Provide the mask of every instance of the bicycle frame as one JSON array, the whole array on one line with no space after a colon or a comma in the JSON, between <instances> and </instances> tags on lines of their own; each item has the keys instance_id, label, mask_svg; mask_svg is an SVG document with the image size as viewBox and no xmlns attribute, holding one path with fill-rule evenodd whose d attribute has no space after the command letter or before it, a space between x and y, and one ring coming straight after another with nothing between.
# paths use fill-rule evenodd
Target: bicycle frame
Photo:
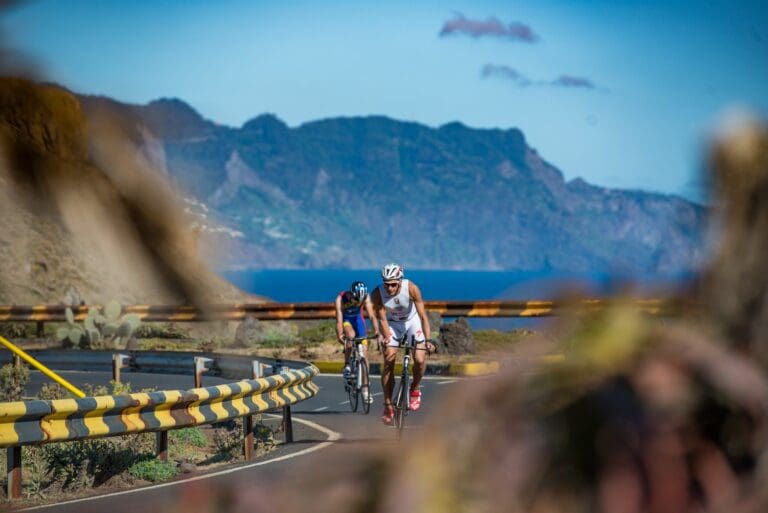
<instances>
[{"instance_id":1,"label":"bicycle frame","mask_svg":"<svg viewBox=\"0 0 768 513\"><path fill-rule=\"evenodd\" d=\"M349 398L350 406L353 412L357 411L358 402L360 395L364 395L363 400L363 409L366 414L370 411L370 402L366 401L366 397L370 397L370 381L367 360L365 354L363 342L370 337L356 337L352 339L345 337L345 349L347 344L351 344L350 355L348 362L349 367L352 372L345 381L345 387L349 394ZM366 391L367 395L362 393Z\"/></svg>"},{"instance_id":2,"label":"bicycle frame","mask_svg":"<svg viewBox=\"0 0 768 513\"><path fill-rule=\"evenodd\" d=\"M394 425L398 430L398 436L401 436L402 431L404 424L404 419L410 409L409 406L409 373L411 361L411 350L417 350L415 338L412 336L410 341L405 333L402 338L398 340L399 347L404 349L404 353L400 380L395 397L394 407L395 409Z\"/></svg>"}]
</instances>

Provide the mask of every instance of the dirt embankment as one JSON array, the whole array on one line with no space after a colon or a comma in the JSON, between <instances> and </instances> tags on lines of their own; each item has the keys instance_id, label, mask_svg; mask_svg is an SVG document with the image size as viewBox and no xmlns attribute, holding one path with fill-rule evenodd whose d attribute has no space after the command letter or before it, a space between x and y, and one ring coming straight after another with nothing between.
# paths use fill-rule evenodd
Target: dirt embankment
<instances>
[{"instance_id":1,"label":"dirt embankment","mask_svg":"<svg viewBox=\"0 0 768 513\"><path fill-rule=\"evenodd\" d=\"M113 298L125 303L187 303L200 304L230 301L258 301L218 277L198 258L198 242L175 191L152 167L151 161L132 135L136 129L131 119L123 119L108 110L92 110L86 115L74 95L59 87L34 83L25 79L1 78L0 83L0 216L3 220L0 234L0 304L31 304L71 302L104 303Z\"/></svg>"}]
</instances>

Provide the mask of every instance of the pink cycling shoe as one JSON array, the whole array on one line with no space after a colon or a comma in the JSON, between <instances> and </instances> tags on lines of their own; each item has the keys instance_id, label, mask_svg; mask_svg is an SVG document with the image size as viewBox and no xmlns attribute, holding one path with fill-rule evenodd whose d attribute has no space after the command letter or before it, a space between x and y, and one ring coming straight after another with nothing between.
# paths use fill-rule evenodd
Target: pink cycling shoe
<instances>
[{"instance_id":1,"label":"pink cycling shoe","mask_svg":"<svg viewBox=\"0 0 768 513\"><path fill-rule=\"evenodd\" d=\"M417 411L421 406L422 397L420 389L411 389L410 394L409 409L413 411Z\"/></svg>"},{"instance_id":2,"label":"pink cycling shoe","mask_svg":"<svg viewBox=\"0 0 768 513\"><path fill-rule=\"evenodd\" d=\"M384 411L381 417L382 422L386 425L390 425L393 423L394 413L394 409L393 405L389 404L384 406Z\"/></svg>"}]
</instances>

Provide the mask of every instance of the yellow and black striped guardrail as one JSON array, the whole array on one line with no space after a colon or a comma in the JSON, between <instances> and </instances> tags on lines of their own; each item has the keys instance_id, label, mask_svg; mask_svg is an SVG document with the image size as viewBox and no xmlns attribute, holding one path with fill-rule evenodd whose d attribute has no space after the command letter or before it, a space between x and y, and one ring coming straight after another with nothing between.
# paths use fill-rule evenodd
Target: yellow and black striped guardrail
<instances>
[{"instance_id":1,"label":"yellow and black striped guardrail","mask_svg":"<svg viewBox=\"0 0 768 513\"><path fill-rule=\"evenodd\" d=\"M283 409L283 427L287 441L292 441L290 406L316 395L319 389L312 380L320 371L308 363L207 353L204 359L210 366L211 374L226 377L250 375L254 378L216 386L177 390L52 400L37 400L0 403L0 447L8 448L7 496L13 499L21 496L21 446L147 432L158 432L158 456L167 458L168 430L244 417L244 449L247 459L251 457L253 414ZM133 371L179 374L193 374L199 357L193 353L177 352L135 351L126 356ZM107 351L30 351L30 356L52 368L59 370L105 370L113 366L114 353ZM10 353L0 354L0 364L10 360ZM272 368L272 374L261 377L263 367Z\"/></svg>"},{"instance_id":2,"label":"yellow and black striped guardrail","mask_svg":"<svg viewBox=\"0 0 768 513\"><path fill-rule=\"evenodd\" d=\"M308 367L300 370L286 370L279 374L258 379L185 391L177 390L72 399L22 401L0 404L0 447L7 447L163 430L218 422L276 409L308 399L317 393L318 388L311 380L318 370Z\"/></svg>"},{"instance_id":3,"label":"yellow and black striped guardrail","mask_svg":"<svg viewBox=\"0 0 768 513\"><path fill-rule=\"evenodd\" d=\"M295 319L320 319L335 318L334 303L267 303L213 304L199 308L191 306L155 305L132 305L124 308L123 313L136 314L145 322L189 322L213 320L241 320L248 316L262 320ZM547 317L578 309L596 309L616 302L596 299L587 299L576 301L527 300L481 301L425 301L425 308L447 317ZM14 305L0 305L0 322L66 322L65 305L40 305L36 306ZM681 305L679 301L656 299L638 299L630 302L636 307L653 314L674 313ZM76 320L84 320L90 308L100 305L82 305L72 308Z\"/></svg>"}]
</instances>

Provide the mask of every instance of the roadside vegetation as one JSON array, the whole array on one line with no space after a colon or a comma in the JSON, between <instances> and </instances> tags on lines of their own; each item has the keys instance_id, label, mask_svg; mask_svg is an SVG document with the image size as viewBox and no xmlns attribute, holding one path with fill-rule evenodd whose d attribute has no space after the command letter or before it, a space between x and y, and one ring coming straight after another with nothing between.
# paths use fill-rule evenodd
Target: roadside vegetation
<instances>
[{"instance_id":1,"label":"roadside vegetation","mask_svg":"<svg viewBox=\"0 0 768 513\"><path fill-rule=\"evenodd\" d=\"M38 446L22 447L23 475L23 494L28 503L35 504L78 496L94 488L104 491L118 490L143 484L166 481L187 473L206 470L243 460L243 422L239 419L221 423L169 430L169 461L160 461L155 454L156 437L154 433L144 433L96 439L51 443ZM35 397L27 397L23 395L30 374L26 367L10 364L0 367L0 400L5 401L40 399L49 400L71 397L59 384L45 384ZM277 444L276 427L268 425L260 414L254 417L254 455L258 457L271 451ZM88 396L132 393L130 383L121 384L113 381L108 385L87 385L82 388ZM6 466L6 451L0 451L0 465ZM5 489L6 481L2 478L0 483ZM146 389L139 392L150 392Z\"/></svg>"}]
</instances>

